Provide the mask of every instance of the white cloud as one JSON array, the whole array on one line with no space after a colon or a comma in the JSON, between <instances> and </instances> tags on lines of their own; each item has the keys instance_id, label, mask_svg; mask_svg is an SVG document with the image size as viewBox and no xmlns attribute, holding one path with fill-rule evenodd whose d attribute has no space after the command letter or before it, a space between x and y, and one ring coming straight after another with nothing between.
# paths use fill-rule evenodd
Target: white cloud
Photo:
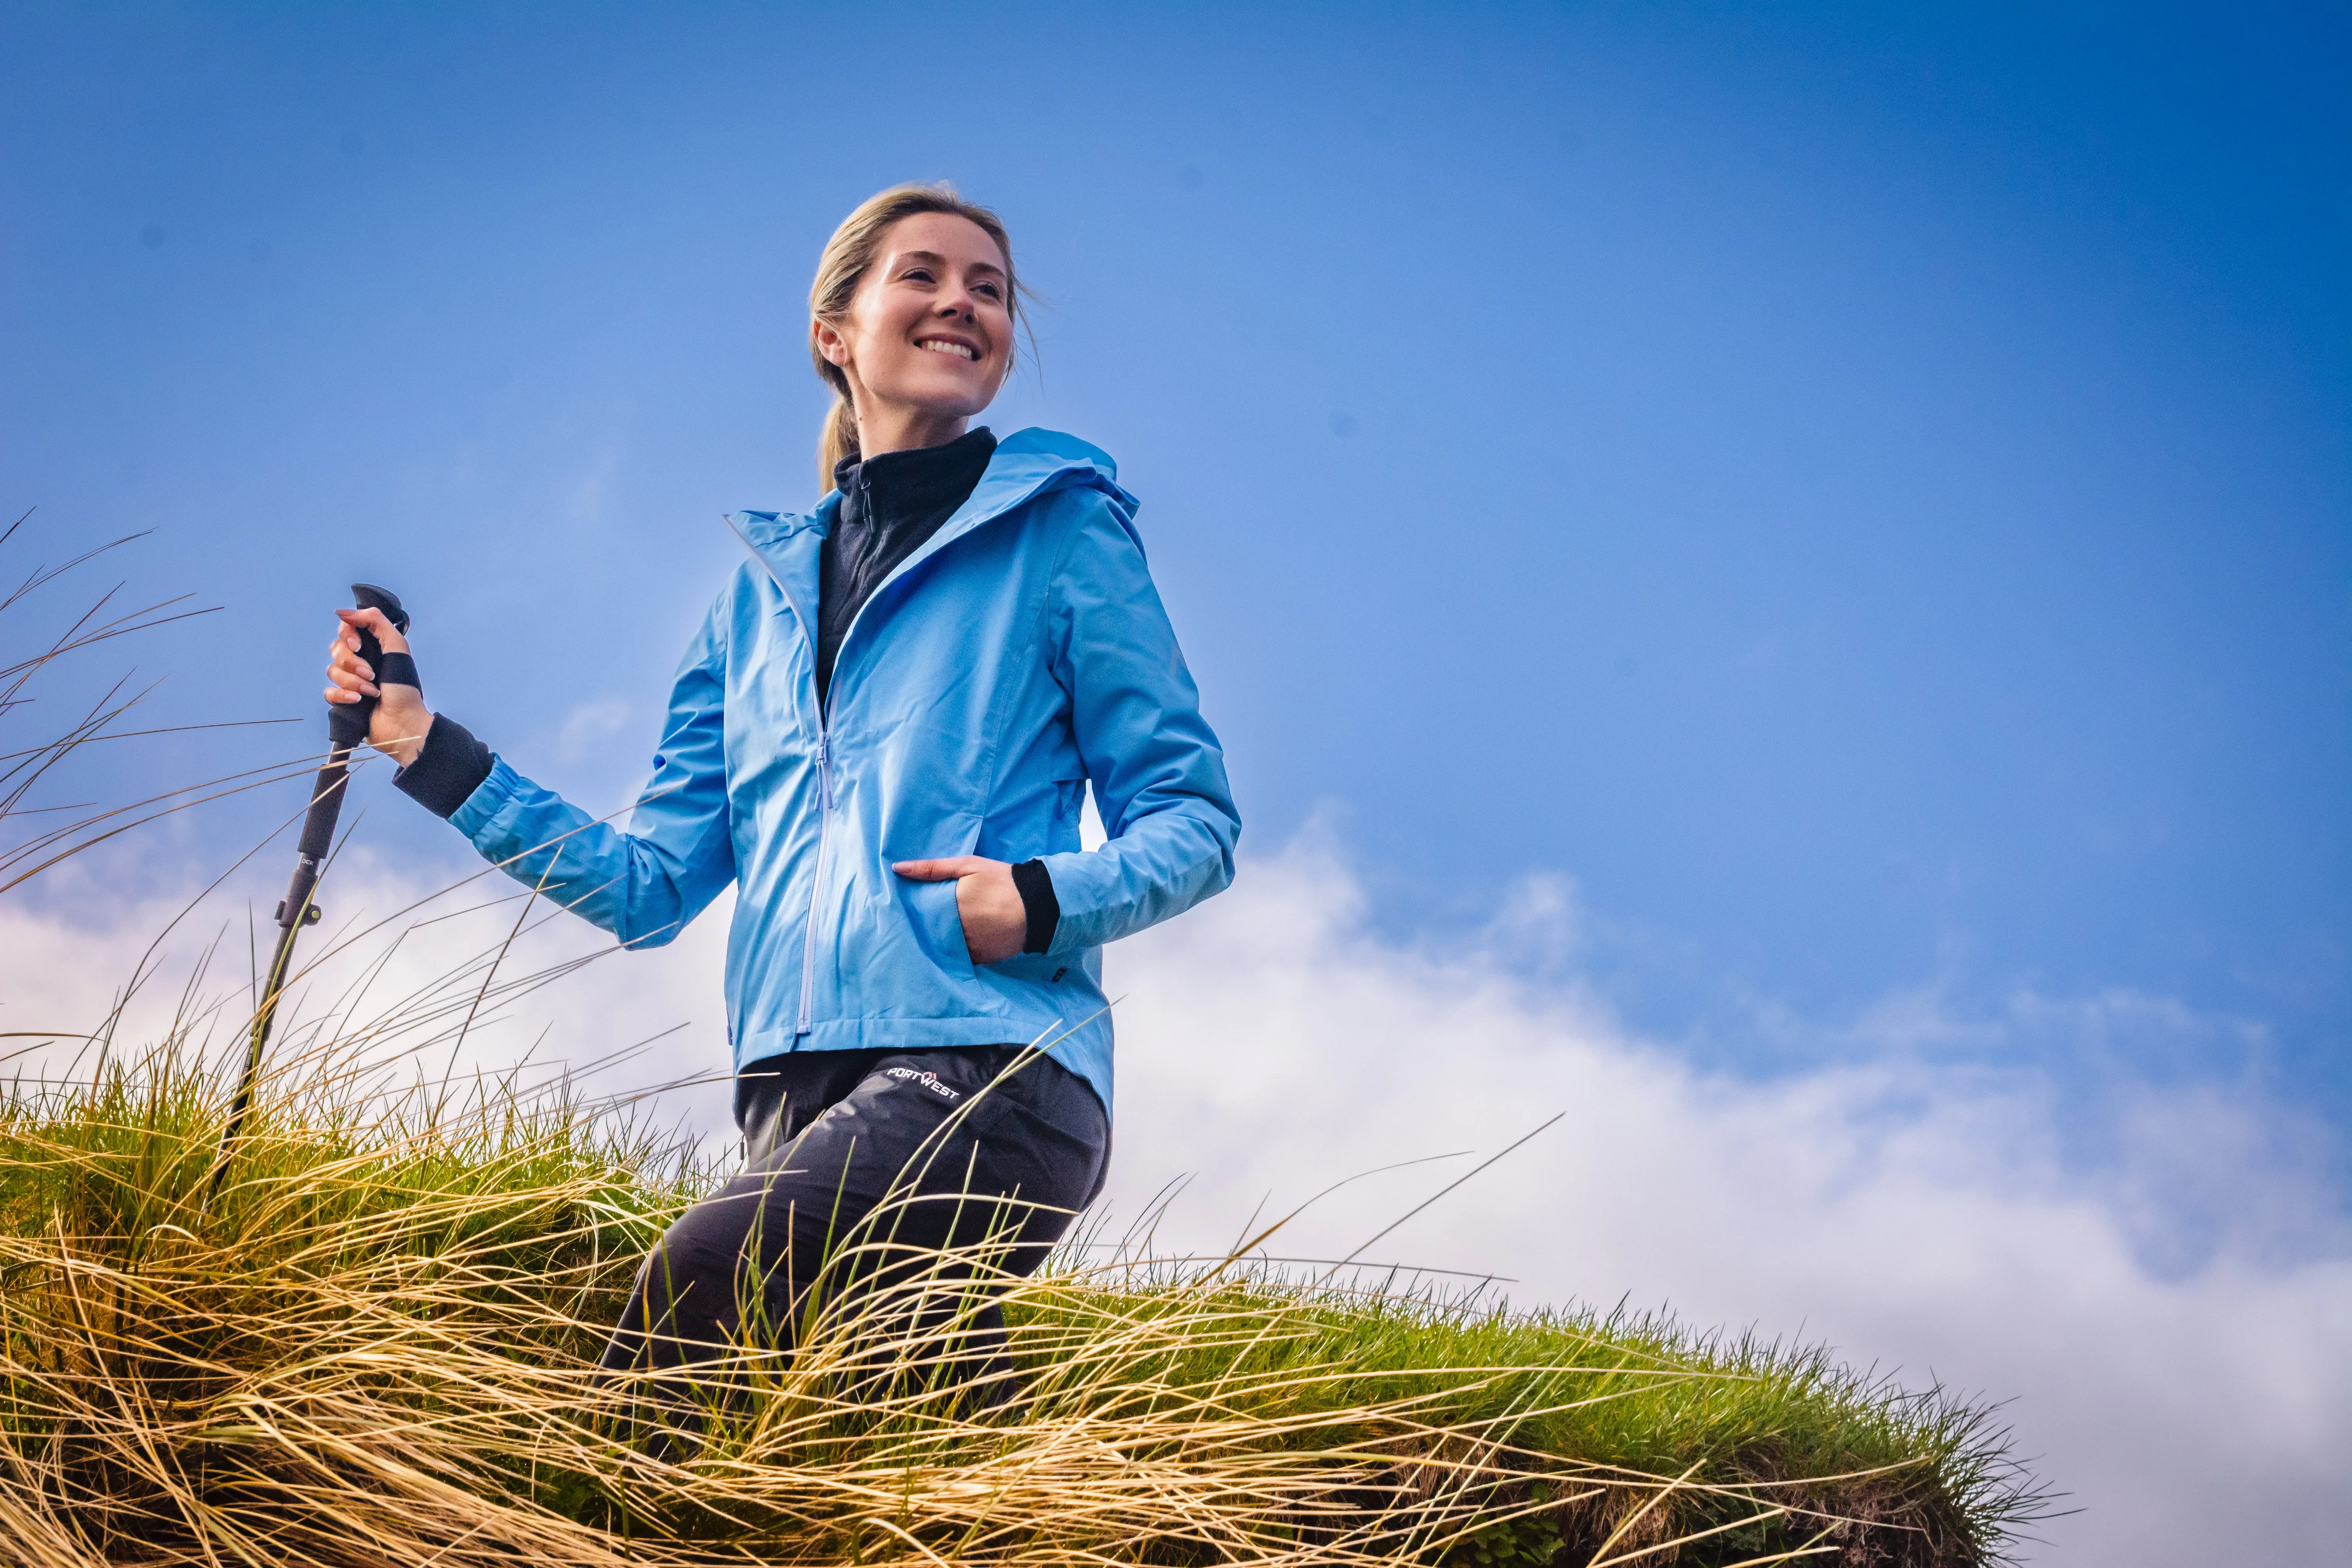
<instances>
[{"instance_id":1,"label":"white cloud","mask_svg":"<svg viewBox=\"0 0 2352 1568\"><path fill-rule=\"evenodd\" d=\"M1846 1359L2006 1398L2023 1448L2084 1513L2048 1524L2048 1563L2137 1564L2324 1560L2352 1521L2352 1247L2319 1179L2272 1148L2296 1130L2274 1110L2212 1088L2131 1088L2096 1165L2069 1157L2063 1100L2039 1074L1928 1060L1894 1045L1864 1062L1759 1083L1707 1075L1629 1036L1576 985L1521 979L1506 928L1477 947L1434 952L1383 942L1365 930L1360 889L1340 858L1311 837L1251 867L1233 893L1115 952L1110 968L1121 1006L1119 1169L1112 1194L1131 1208L1180 1172L1197 1172L1181 1210L1199 1226L1182 1240L1216 1245L1269 1193L1275 1215L1346 1173L1453 1149L1491 1153L1559 1110L1560 1124L1381 1242L1368 1256L1513 1277L1516 1300L1667 1302L1689 1321L1829 1341ZM1340 1258L1473 1161L1377 1177L1335 1194L1293 1224L1272 1249ZM2204 1233L2192 1268L2161 1245L2179 1212ZM1895 1034L1947 1039L1995 1025L1931 1026L1906 1006Z\"/></svg>"},{"instance_id":2,"label":"white cloud","mask_svg":"<svg viewBox=\"0 0 2352 1568\"><path fill-rule=\"evenodd\" d=\"M1559 1124L1373 1247L1367 1257L1512 1277L1513 1298L1670 1304L1688 1321L1829 1341L1846 1359L2006 1398L2024 1450L2084 1513L2050 1522L2037 1562L2091 1565L2324 1560L2352 1522L2352 1252L2335 1198L2294 1152L2310 1131L2242 1092L2119 1080L2091 1160L2069 1124L2077 1109L2043 1076L1956 1050L2063 1015L2092 1029L2171 1005L2151 998L2024 999L2000 1018L1949 1019L1928 995L1898 997L1847 1027L1843 1066L1756 1082L1707 1074L1628 1033L1572 977L1578 917L1563 884L1533 881L1473 937L1418 947L1371 933L1361 886L1332 847L1314 837L1249 864L1234 892L1112 952L1108 971L1121 1002L1116 1213L1135 1214L1167 1180L1191 1175L1161 1243L1223 1247L1265 1199L1270 1216L1351 1173L1456 1150L1472 1156L1357 1182L1293 1221L1269 1249L1333 1258L1557 1110ZM723 910L659 953L609 955L475 1027L467 1058L581 1063L687 1020L690 1026L601 1079L614 1089L724 1069L718 997ZM166 913L158 901L88 929L0 903L0 1029L90 1016ZM378 1005L503 938L519 906L489 878L426 909L475 910L412 931L369 987ZM343 872L310 951L362 909L379 919L429 889L362 859ZM509 973L608 947L566 918L520 940ZM726 1089L710 1084L664 1102L706 1130L725 1125ZM350 953L312 984L307 1006L315 1017L359 967ZM179 948L210 939L217 911L185 922ZM168 968L146 1005L167 1011L178 975ZM468 1001L479 975L444 987L444 1003Z\"/></svg>"},{"instance_id":3,"label":"white cloud","mask_svg":"<svg viewBox=\"0 0 2352 1568\"><path fill-rule=\"evenodd\" d=\"M720 1079L661 1096L659 1113L709 1131L728 1123L728 1058L719 975L730 893L668 948L625 954L601 933L498 874L441 867L394 869L362 851L346 851L316 898L326 918L304 933L274 1053L320 1026L371 1032L384 1055L405 1050L434 1075L528 1065L533 1075L591 1068L582 1080L593 1092L616 1094L692 1079ZM17 1034L24 1064L56 1071L100 1026L131 975L149 975L125 1006L114 1037L128 1049L164 1037L183 1006L188 975L208 945L217 943L194 1039L216 1051L240 1051L251 1004L247 964L266 964L278 931L267 919L279 888L256 872L190 908L187 894L158 895L125 906L84 895L70 863L47 880L38 900L0 901L0 1029ZM151 956L148 948L167 925L174 929ZM37 1036L52 1029L60 1038L45 1047ZM104 910L100 921L75 915Z\"/></svg>"},{"instance_id":4,"label":"white cloud","mask_svg":"<svg viewBox=\"0 0 2352 1568\"><path fill-rule=\"evenodd\" d=\"M568 763L581 761L626 727L633 712L629 703L621 697L607 697L581 701L568 710L560 726L555 750L558 759Z\"/></svg>"}]
</instances>

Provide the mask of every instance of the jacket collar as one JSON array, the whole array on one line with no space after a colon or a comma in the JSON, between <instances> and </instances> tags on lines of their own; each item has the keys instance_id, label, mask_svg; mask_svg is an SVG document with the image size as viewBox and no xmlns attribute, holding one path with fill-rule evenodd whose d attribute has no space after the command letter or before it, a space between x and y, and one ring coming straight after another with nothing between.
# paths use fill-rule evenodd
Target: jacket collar
<instances>
[{"instance_id":1,"label":"jacket collar","mask_svg":"<svg viewBox=\"0 0 2352 1568\"><path fill-rule=\"evenodd\" d=\"M1115 461L1098 448L1066 434L1031 426L999 442L985 471L967 500L928 541L875 589L875 595L954 540L1049 491L1077 486L1097 489L1109 498L1124 522L1130 521L1139 503L1117 484ZM842 493L833 489L807 514L746 510L728 514L726 521L787 595L806 626L815 625L816 544L829 531L838 514Z\"/></svg>"}]
</instances>

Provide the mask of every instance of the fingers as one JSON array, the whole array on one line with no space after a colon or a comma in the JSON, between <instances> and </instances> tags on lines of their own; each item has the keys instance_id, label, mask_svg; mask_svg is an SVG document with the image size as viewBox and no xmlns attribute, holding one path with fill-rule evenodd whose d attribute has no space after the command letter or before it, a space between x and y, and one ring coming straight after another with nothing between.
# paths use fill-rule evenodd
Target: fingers
<instances>
[{"instance_id":1,"label":"fingers","mask_svg":"<svg viewBox=\"0 0 2352 1568\"><path fill-rule=\"evenodd\" d=\"M373 679L373 671L371 666L362 658L355 637L339 638L330 643L330 668L349 670L364 679Z\"/></svg>"},{"instance_id":2,"label":"fingers","mask_svg":"<svg viewBox=\"0 0 2352 1568\"><path fill-rule=\"evenodd\" d=\"M375 670L360 657L362 629L372 632L384 652L408 653L410 647L404 636L393 626L381 610L341 608L336 613L341 625L330 647L329 679L332 683L324 693L329 703L344 704L383 695L374 682Z\"/></svg>"},{"instance_id":3,"label":"fingers","mask_svg":"<svg viewBox=\"0 0 2352 1568\"><path fill-rule=\"evenodd\" d=\"M335 684L331 689L330 700L357 700L363 696L377 696L381 693L373 681L373 670L358 656L356 634L348 631L331 643L328 678ZM347 695L339 698L331 694L338 688Z\"/></svg>"},{"instance_id":4,"label":"fingers","mask_svg":"<svg viewBox=\"0 0 2352 1568\"><path fill-rule=\"evenodd\" d=\"M956 879L974 873L990 863L981 858L966 856L952 858L894 862L893 870L900 877L918 881L940 881Z\"/></svg>"},{"instance_id":5,"label":"fingers","mask_svg":"<svg viewBox=\"0 0 2352 1568\"><path fill-rule=\"evenodd\" d=\"M373 608L362 609L340 608L335 612L348 628L363 627L373 632L382 647L388 652L410 652L411 648L403 634L394 628L381 610ZM356 648L356 633L352 631L353 645Z\"/></svg>"}]
</instances>

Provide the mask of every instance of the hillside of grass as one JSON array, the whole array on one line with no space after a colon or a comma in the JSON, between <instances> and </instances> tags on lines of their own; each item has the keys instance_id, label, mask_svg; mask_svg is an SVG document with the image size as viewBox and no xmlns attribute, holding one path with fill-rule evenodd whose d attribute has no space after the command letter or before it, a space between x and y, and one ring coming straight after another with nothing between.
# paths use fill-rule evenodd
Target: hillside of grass
<instances>
[{"instance_id":1,"label":"hillside of grass","mask_svg":"<svg viewBox=\"0 0 2352 1568\"><path fill-rule=\"evenodd\" d=\"M278 1068L245 1134L217 1169L227 1086L169 1042L139 1060L109 1059L67 1083L16 1082L0 1103L0 1551L23 1564L922 1563L1752 1563L1801 1557L1842 1563L1963 1564L1995 1561L2032 1501L1981 1408L1868 1382L1811 1352L1692 1335L1668 1322L1584 1312L1517 1313L1427 1295L1341 1289L1223 1259L1174 1262L1076 1247L1011 1294L1017 1386L987 1399L930 1375L955 1354L955 1325L883 1300L814 1321L796 1354L753 1348L684 1386L598 1375L593 1363L646 1247L710 1173L645 1128L512 1083L394 1094L354 1060L317 1048ZM908 1289L956 1292L942 1275Z\"/></svg>"},{"instance_id":2,"label":"hillside of grass","mask_svg":"<svg viewBox=\"0 0 2352 1568\"><path fill-rule=\"evenodd\" d=\"M1694 1333L1668 1321L1582 1311L1509 1312L1481 1300L1276 1270L1249 1258L1156 1258L1144 1242L1069 1244L1036 1279L1003 1280L1013 1365L972 1380L964 1328L989 1253L941 1258L901 1286L814 1305L784 1350L762 1336L690 1377L602 1374L594 1365L640 1260L670 1217L715 1180L688 1146L612 1108L510 1080L414 1087L415 1052L453 1050L485 1005L554 976L500 977L503 945L365 1021L333 1012L280 1028L250 1116L226 1140L242 1050L208 1051L197 1019L245 1032L226 1003L188 996L157 1041L126 1050L121 1005L92 1035L14 1036L21 1075L0 1089L0 1562L32 1568L484 1568L490 1564L1199 1565L1604 1568L1617 1563L1972 1565L1998 1562L2041 1500L1983 1405L1859 1377L1816 1351ZM298 795L319 759L299 754L131 800L47 802L39 792L89 744L124 739L148 689L100 680L38 744L5 730L36 713L28 685L68 657L200 614L172 598L125 610L108 590L0 661L0 893L138 826L243 790ZM33 568L0 602L9 629L47 585L128 540ZM148 791L152 777L116 763L92 776Z\"/></svg>"}]
</instances>

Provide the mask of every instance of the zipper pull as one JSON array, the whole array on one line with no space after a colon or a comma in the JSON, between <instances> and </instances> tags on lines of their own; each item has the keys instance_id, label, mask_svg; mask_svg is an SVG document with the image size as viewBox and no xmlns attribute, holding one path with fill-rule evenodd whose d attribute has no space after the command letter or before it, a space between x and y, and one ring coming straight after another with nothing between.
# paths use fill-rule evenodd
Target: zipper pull
<instances>
[{"instance_id":1,"label":"zipper pull","mask_svg":"<svg viewBox=\"0 0 2352 1568\"><path fill-rule=\"evenodd\" d=\"M829 731L824 728L820 726L817 756L819 773L821 810L829 812L832 808L833 799L829 749Z\"/></svg>"}]
</instances>

